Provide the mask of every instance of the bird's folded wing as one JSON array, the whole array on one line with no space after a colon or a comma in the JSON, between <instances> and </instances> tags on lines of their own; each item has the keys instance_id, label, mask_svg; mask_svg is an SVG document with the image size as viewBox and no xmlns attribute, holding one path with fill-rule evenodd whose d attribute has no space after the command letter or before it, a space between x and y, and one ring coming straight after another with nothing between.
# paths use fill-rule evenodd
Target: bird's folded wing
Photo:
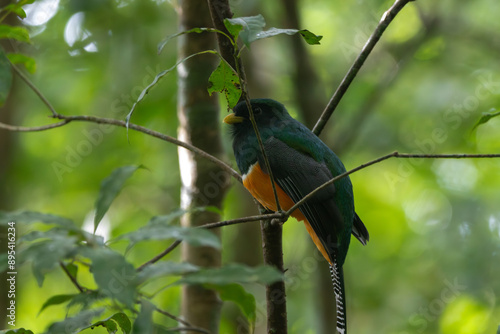
<instances>
[{"instance_id":1,"label":"bird's folded wing","mask_svg":"<svg viewBox=\"0 0 500 334\"><path fill-rule=\"evenodd\" d=\"M317 161L310 156L294 149L275 137L271 137L263 144L275 179L277 183L283 190L295 203L312 191L329 180L333 177L326 165ZM344 234L345 228L350 224L344 224L342 215L334 200L336 190L333 184L320 191L299 208L323 244L325 248L330 255L336 250L339 245L339 237ZM265 166L265 161L259 161L261 166Z\"/></svg>"}]
</instances>

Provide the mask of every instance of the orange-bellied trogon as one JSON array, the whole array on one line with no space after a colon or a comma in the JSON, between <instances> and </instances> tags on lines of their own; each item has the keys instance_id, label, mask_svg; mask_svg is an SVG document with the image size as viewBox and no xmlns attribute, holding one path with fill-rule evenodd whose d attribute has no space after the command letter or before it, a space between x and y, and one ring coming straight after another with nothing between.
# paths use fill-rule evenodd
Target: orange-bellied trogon
<instances>
[{"instance_id":1,"label":"orange-bellied trogon","mask_svg":"<svg viewBox=\"0 0 500 334\"><path fill-rule=\"evenodd\" d=\"M251 104L253 113L275 181L281 209L287 210L306 195L332 178L347 171L341 161L322 141L305 126L291 117L284 106L279 102L269 99L252 99ZM346 334L346 312L344 283L342 267L349 247L351 232L364 246L369 239L368 231L355 212L352 187L349 177L345 177L320 191L291 214L299 221L303 221L316 246L330 265L337 306L337 332ZM270 179L258 141L252 125L246 103L242 101L233 108L233 113L225 117L224 122L230 124L233 138L233 148L237 164L242 174L243 184L254 197L264 206L273 211L277 209Z\"/></svg>"}]
</instances>

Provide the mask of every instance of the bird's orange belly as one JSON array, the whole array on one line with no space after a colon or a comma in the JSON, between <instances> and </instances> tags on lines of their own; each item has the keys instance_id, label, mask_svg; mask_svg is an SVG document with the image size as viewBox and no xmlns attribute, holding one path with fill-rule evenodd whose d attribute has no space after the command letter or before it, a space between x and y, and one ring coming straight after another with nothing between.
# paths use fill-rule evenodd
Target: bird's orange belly
<instances>
[{"instance_id":1,"label":"bird's orange belly","mask_svg":"<svg viewBox=\"0 0 500 334\"><path fill-rule=\"evenodd\" d=\"M258 162L249 169L248 173L243 176L243 184L245 187L252 195L256 199L266 208L273 211L277 211L277 207L271 181L269 175L263 172ZM306 218L300 210L295 210L291 215L298 220L304 222L305 226L313 241L326 260L331 264L332 263L326 251L321 242ZM295 204L289 196L276 184L275 185L280 206L283 210L287 211Z\"/></svg>"}]
</instances>

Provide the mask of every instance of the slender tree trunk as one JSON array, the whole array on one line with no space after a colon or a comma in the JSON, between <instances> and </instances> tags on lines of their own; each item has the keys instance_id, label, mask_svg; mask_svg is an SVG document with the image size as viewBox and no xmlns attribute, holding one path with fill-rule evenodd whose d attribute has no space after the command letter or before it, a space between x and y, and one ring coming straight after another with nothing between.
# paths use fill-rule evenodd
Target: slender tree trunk
<instances>
[{"instance_id":1,"label":"slender tree trunk","mask_svg":"<svg viewBox=\"0 0 500 334\"><path fill-rule=\"evenodd\" d=\"M178 135L180 139L196 146L215 156L222 157L223 153L220 134L219 106L217 96L209 96L207 90L208 78L217 65L217 57L210 55L202 55L191 59L180 65L178 71L179 79L178 110L179 124ZM213 206L221 208L223 198L229 185L229 176L210 162L193 154L185 149L179 148L179 158L182 181L181 206L186 209L205 206ZM183 318L191 324L208 330L212 333L218 333L219 329L221 302L217 294L200 286L183 286L181 310ZM180 30L186 30L196 27L212 26L206 0L181 0L180 5ZM221 251L208 247L193 247L183 243L182 255L184 261L206 267L216 267L221 265ZM213 34L204 33L202 34L190 34L182 36L179 43L179 59L201 51L215 48L215 38ZM212 212L193 212L184 216L181 222L183 226L196 226L220 220L220 216ZM220 231L212 231L220 236Z\"/></svg>"},{"instance_id":2,"label":"slender tree trunk","mask_svg":"<svg viewBox=\"0 0 500 334\"><path fill-rule=\"evenodd\" d=\"M267 329L268 333L278 334L287 334L287 328L286 297L284 282L278 282L266 287L267 317ZM268 221L261 221L262 242L264 261L267 265L274 266L279 270L283 271L282 232L282 228L281 224ZM223 20L232 16L228 0L208 0L211 15L215 27L222 31L226 31ZM237 64L233 57L234 51L231 45L225 42L225 39L219 35L218 38L220 52L223 56L233 67L238 66L242 64ZM246 83L245 73L243 69L240 71L242 79ZM265 208L259 207L263 210Z\"/></svg>"}]
</instances>

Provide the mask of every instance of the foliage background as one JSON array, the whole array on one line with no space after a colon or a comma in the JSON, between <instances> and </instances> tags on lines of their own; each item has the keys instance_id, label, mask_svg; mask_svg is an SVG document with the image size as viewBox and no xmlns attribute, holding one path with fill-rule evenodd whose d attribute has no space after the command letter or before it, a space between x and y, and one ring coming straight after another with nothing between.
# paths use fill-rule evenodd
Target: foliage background
<instances>
[{"instance_id":1,"label":"foliage background","mask_svg":"<svg viewBox=\"0 0 500 334\"><path fill-rule=\"evenodd\" d=\"M390 160L353 174L357 211L371 232L371 241L365 248L354 241L345 266L350 327L355 333L494 333L500 324L499 287L500 213L499 208L500 160ZM406 7L387 31L321 136L340 155L348 169L391 151L434 153L498 153L500 118L472 130L482 113L498 107L500 96L498 2L493 0L416 2ZM26 20L31 32L32 44L17 46L37 60L37 71L31 78L60 113L124 118L134 100L156 73L175 64L177 55L174 42L157 56L156 45L167 35L177 32L176 3L164 1L72 1L38 1ZM12 134L11 155L2 158L10 164L2 188L0 210L33 210L66 216L82 223L91 222L91 211L102 179L118 166L141 163L149 169L137 171L106 216L108 229L100 232L111 237L133 230L146 223L151 216L168 213L179 207L179 175L176 146L130 131L128 140L124 129L117 128L105 133L96 124L72 124L46 132ZM385 10L391 5L391 1L320 1L299 3L302 27L324 36L321 46L307 47L320 81L319 98L327 101ZM316 333L320 329L320 296L330 293L318 282L319 268L327 266L317 255L303 226L290 219L283 228L290 333ZM247 56L247 70L252 81L251 97L271 97L284 103L295 116L303 119L294 88L294 68L288 36L256 42ZM38 316L41 305L50 295L76 292L70 281L59 271L51 272L40 289L26 265L18 274L18 325L41 333L52 322L64 318L65 308L56 306ZM172 72L145 98L133 116L133 122L172 135L176 135L176 76ZM17 79L11 102L14 113L10 124L29 126L46 125L48 112L31 90ZM234 226L223 229L224 257L226 263L245 256L256 262L261 256L257 237L250 245L240 241L248 236L247 227ZM238 17L263 13L269 26L285 26L284 1L233 1L231 6ZM253 208L242 207L244 192L236 182L226 199L224 217L229 219L252 212ZM127 258L138 265L164 249L164 243L139 243ZM225 305L222 332L236 332L238 312L230 305ZM163 308L178 314L179 295L172 289L159 300ZM265 312L263 291L255 290L261 312ZM62 174L55 172L54 163L64 164L71 170ZM263 332L265 324L262 314L257 316L257 332ZM126 244L116 243L113 248L124 251ZM84 142L90 143L91 151L84 153ZM226 133L225 145L230 152L230 140ZM178 251L169 256L177 261Z\"/></svg>"}]
</instances>

